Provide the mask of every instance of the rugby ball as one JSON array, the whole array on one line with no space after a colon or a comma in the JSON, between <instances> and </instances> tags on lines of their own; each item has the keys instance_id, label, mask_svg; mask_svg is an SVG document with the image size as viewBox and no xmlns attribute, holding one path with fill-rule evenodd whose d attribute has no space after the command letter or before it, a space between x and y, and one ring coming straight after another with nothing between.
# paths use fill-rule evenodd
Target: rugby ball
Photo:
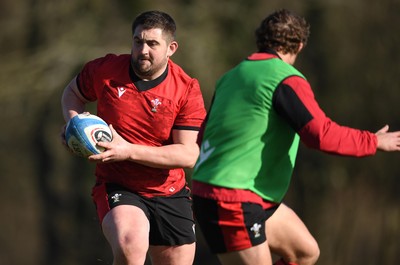
<instances>
[{"instance_id":1,"label":"rugby ball","mask_svg":"<svg viewBox=\"0 0 400 265\"><path fill-rule=\"evenodd\" d=\"M97 146L97 142L106 141L110 142L112 139L112 133L108 125L104 120L97 116L92 114L87 113L83 113L75 116L68 122L66 127L65 134L65 139L68 146L76 155L83 157L87 157L94 154L99 154L103 152L104 148Z\"/></svg>"}]
</instances>

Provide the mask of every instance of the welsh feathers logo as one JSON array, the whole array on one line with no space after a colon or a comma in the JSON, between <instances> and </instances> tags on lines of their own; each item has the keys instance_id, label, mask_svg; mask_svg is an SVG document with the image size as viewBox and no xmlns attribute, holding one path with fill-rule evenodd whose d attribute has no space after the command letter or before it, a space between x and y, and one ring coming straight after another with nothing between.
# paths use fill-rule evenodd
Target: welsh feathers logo
<instances>
[{"instance_id":1,"label":"welsh feathers logo","mask_svg":"<svg viewBox=\"0 0 400 265\"><path fill-rule=\"evenodd\" d=\"M120 197L123 195L119 193L117 193L115 194L110 198L113 200L113 203L116 203L120 201Z\"/></svg>"},{"instance_id":2,"label":"welsh feathers logo","mask_svg":"<svg viewBox=\"0 0 400 265\"><path fill-rule=\"evenodd\" d=\"M260 232L261 232L260 230L262 226L261 224L255 223L254 223L252 227L249 229L254 233L254 237L257 238L261 236Z\"/></svg>"},{"instance_id":3,"label":"welsh feathers logo","mask_svg":"<svg viewBox=\"0 0 400 265\"><path fill-rule=\"evenodd\" d=\"M151 101L152 108L151 111L153 112L157 112L157 108L160 107L158 106L162 104L160 100L157 98L152 100Z\"/></svg>"}]
</instances>

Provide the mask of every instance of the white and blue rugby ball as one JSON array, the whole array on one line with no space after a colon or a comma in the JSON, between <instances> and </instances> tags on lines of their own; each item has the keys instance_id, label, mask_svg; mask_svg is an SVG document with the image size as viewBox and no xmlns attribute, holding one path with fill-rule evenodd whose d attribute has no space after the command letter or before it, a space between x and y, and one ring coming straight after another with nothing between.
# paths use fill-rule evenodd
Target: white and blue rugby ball
<instances>
[{"instance_id":1,"label":"white and blue rugby ball","mask_svg":"<svg viewBox=\"0 0 400 265\"><path fill-rule=\"evenodd\" d=\"M103 152L104 148L97 146L97 142L106 141L110 142L112 139L112 133L108 125L104 120L97 116L92 114L87 113L83 113L75 116L68 122L66 128L65 132L65 136L66 142L69 148L77 155L83 157L87 157L94 154L99 154Z\"/></svg>"}]
</instances>

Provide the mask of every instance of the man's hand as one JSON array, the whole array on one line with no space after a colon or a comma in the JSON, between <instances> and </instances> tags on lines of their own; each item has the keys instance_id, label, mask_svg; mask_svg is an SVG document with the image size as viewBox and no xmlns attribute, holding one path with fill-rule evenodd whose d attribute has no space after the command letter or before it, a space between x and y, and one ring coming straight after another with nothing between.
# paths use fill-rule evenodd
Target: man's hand
<instances>
[{"instance_id":1,"label":"man's hand","mask_svg":"<svg viewBox=\"0 0 400 265\"><path fill-rule=\"evenodd\" d=\"M110 162L121 161L129 159L129 155L131 151L130 151L132 144L128 142L119 135L110 123L109 127L112 133L113 140L110 142L98 142L97 145L101 147L105 148L105 151L100 154L94 155L89 156L88 159L95 162Z\"/></svg>"},{"instance_id":2,"label":"man's hand","mask_svg":"<svg viewBox=\"0 0 400 265\"><path fill-rule=\"evenodd\" d=\"M383 151L389 152L394 151L400 151L400 131L393 132L389 132L389 126L385 125L383 128L376 132L377 140L378 140L377 149Z\"/></svg>"}]
</instances>

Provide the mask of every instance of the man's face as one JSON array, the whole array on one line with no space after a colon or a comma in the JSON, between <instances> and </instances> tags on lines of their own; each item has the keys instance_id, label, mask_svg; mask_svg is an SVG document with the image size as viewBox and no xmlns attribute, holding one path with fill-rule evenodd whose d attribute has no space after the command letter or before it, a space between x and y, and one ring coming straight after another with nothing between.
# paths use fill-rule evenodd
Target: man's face
<instances>
[{"instance_id":1,"label":"man's face","mask_svg":"<svg viewBox=\"0 0 400 265\"><path fill-rule=\"evenodd\" d=\"M168 62L168 58L175 52L177 46L175 41L170 42L159 28L149 29L143 29L142 26L138 26L135 30L133 36L132 49L131 53L132 61L132 65L135 72L139 77L145 80L152 80L158 77L163 73Z\"/></svg>"}]
</instances>

